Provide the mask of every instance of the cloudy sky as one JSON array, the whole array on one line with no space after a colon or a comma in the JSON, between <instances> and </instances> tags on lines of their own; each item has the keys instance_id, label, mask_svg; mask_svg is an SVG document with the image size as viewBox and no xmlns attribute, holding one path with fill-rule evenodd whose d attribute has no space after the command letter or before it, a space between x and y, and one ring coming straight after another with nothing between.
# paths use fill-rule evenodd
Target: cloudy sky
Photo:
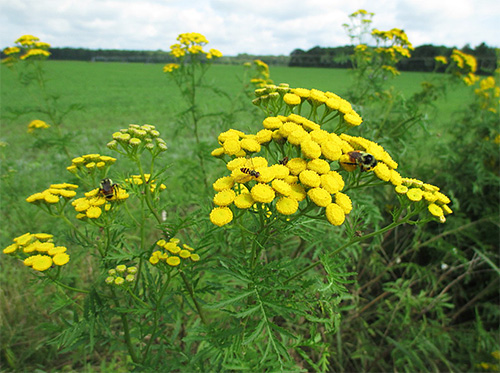
<instances>
[{"instance_id":1,"label":"cloudy sky","mask_svg":"<svg viewBox=\"0 0 500 373\"><path fill-rule=\"evenodd\" d=\"M199 32L205 35L210 42L209 47L218 49L227 55L235 55L239 53L285 55L297 48L307 50L318 45L324 47L346 45L350 42L341 24L349 22L348 15L361 8L375 13L372 26L381 30L388 30L395 27L404 29L414 46L430 43L437 45L461 47L468 43L473 47L485 41L489 46L500 47L500 0L264 0L45 0L0 0L0 48L12 45L15 39L24 34L32 34L55 47L74 47L111 49L168 50L180 32Z\"/></svg>"}]
</instances>

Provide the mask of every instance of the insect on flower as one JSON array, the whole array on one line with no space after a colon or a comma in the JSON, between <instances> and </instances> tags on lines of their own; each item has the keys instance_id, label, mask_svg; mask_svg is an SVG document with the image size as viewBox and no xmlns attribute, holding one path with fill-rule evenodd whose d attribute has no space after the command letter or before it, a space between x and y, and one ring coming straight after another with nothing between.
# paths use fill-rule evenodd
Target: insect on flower
<instances>
[{"instance_id":1,"label":"insect on flower","mask_svg":"<svg viewBox=\"0 0 500 373\"><path fill-rule=\"evenodd\" d=\"M101 181L100 186L99 192L108 200L113 198L117 193L118 184L114 184L111 179L107 178L106 178Z\"/></svg>"},{"instance_id":2,"label":"insect on flower","mask_svg":"<svg viewBox=\"0 0 500 373\"><path fill-rule=\"evenodd\" d=\"M355 165L360 167L361 171L370 171L377 165L377 161L373 155L362 151L352 151L348 153L350 158L351 162L342 162L345 164L351 165Z\"/></svg>"},{"instance_id":3,"label":"insect on flower","mask_svg":"<svg viewBox=\"0 0 500 373\"><path fill-rule=\"evenodd\" d=\"M286 155L285 157L277 162L281 165L286 165L288 162L289 159Z\"/></svg>"},{"instance_id":4,"label":"insect on flower","mask_svg":"<svg viewBox=\"0 0 500 373\"><path fill-rule=\"evenodd\" d=\"M242 168L239 170L244 173L252 176L256 178L258 178L260 175L260 173L254 170L247 168Z\"/></svg>"}]
</instances>

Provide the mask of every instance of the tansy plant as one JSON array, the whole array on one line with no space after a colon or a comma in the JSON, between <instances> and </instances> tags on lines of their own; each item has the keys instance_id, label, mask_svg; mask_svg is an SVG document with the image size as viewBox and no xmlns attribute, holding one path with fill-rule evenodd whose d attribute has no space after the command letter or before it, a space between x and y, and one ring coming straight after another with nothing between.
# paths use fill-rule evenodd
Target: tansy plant
<instances>
[{"instance_id":1,"label":"tansy plant","mask_svg":"<svg viewBox=\"0 0 500 373\"><path fill-rule=\"evenodd\" d=\"M418 202L425 200L427 204L403 204L404 209L408 209L407 219L427 207L432 216L436 216L444 223L444 213L451 213L449 198L439 192L439 188L414 179L404 179L396 170L398 165L380 145L365 138L347 135L344 131L350 127L359 126L363 120L347 101L333 93L300 88L291 89L285 85L267 87L256 91L258 103L267 112L276 113L281 110L288 115L269 116L262 123L263 128L254 134L248 134L232 129L221 133L218 138L220 147L213 151L212 155L226 160L226 166L230 174L219 179L213 184L216 194L213 200L215 206L210 216L213 223L220 226L230 223L235 215L239 217L247 210L260 215L264 225L276 219L286 221L290 215L296 220L303 216L320 218L323 214L332 225L341 225L352 209L351 198L343 192L351 190L358 192L361 188L386 182L392 184L397 193L406 195L409 201ZM402 210L395 219L396 224L400 218ZM297 115L294 111L308 116Z\"/></svg>"},{"instance_id":2,"label":"tansy plant","mask_svg":"<svg viewBox=\"0 0 500 373\"><path fill-rule=\"evenodd\" d=\"M56 93L50 91L49 80L44 69L44 63L51 54L49 51L50 44L42 41L37 37L32 35L23 35L15 41L15 46L5 48L3 52L7 57L0 61L15 72L21 84L25 86L32 98L33 106L28 108L16 109L9 109L10 115L14 118L21 116L26 112L35 113L46 118L46 121L36 117L27 124L27 131L40 139L36 144L53 146L54 145L62 149L69 159L71 157L67 146L72 136L65 134L62 128L66 116L73 111L82 109L82 106L78 104L61 105L59 101L60 96ZM46 136L39 130L52 128L53 126L56 132L56 136Z\"/></svg>"},{"instance_id":3,"label":"tansy plant","mask_svg":"<svg viewBox=\"0 0 500 373\"><path fill-rule=\"evenodd\" d=\"M6 247L2 252L21 261L40 278L48 280L60 288L62 294L76 306L73 312L79 312L89 305L100 309L90 320L86 317L87 326L75 330L69 329L70 341L65 340L68 334L62 333L60 337L71 345L85 336L89 327L92 334L104 339L114 338L112 330L98 326L102 323L109 324L112 317L118 317L124 334L123 341L132 362L138 366L146 366L151 363L157 343L175 345L179 343L170 340L169 324L160 321L170 317L168 309L176 309L179 317L184 318L194 309L203 321L205 317L191 283L194 279L190 274L201 257L189 243L176 237L179 226L165 220L160 198L167 185L163 184L165 167L158 169L158 161L168 148L154 125L131 125L113 134L107 146L118 154L117 159L108 155L88 154L73 158L67 170L78 182L53 184L46 189L27 197L26 201L42 210L55 219L61 220L71 231L66 236L70 250L56 243L51 233L27 233L13 239L13 243ZM70 272L83 261L92 264L92 277L80 286L73 284ZM129 162L132 173L120 176L112 168L119 157L120 161ZM135 317L139 313L149 322L141 323ZM85 297L73 298L72 294L81 294ZM191 300L185 303L184 294Z\"/></svg>"},{"instance_id":4,"label":"tansy plant","mask_svg":"<svg viewBox=\"0 0 500 373\"><path fill-rule=\"evenodd\" d=\"M273 366L288 369L288 349L293 349L293 340L300 344L300 327L294 326L297 317L305 317L313 323L330 320L323 325L329 329L336 318L329 309L318 311L325 289L321 279L318 288L311 285L324 269L329 288L337 297L346 291L340 278L350 275L342 271L337 259L349 246L389 231L402 224L421 224L431 221L445 222L445 215L451 213L450 199L435 186L416 179L403 177L397 170L399 165L381 145L364 137L346 134L364 122L351 103L332 92L324 92L316 89L292 88L285 83L257 89L254 104L258 105L267 116L253 134L230 128L219 134L217 146L211 155L224 161L226 171L213 184L214 193L210 221L224 232L224 238L235 259L221 257L222 271L236 288L224 299L209 308L222 307L235 317L233 325L244 324L234 342L252 346L257 341L270 340L266 357L254 364L261 364L272 356L277 360ZM364 233L357 230L362 214L364 196L372 190L390 191L393 200L400 201L391 212L393 220L389 225ZM316 242L309 231L320 232L337 229L336 240ZM276 328L274 318L284 319L288 329ZM289 251L292 242L298 242L296 249ZM316 294L320 294L314 300L306 294ZM307 251L305 247L312 247L314 254ZM236 289L246 284L246 291Z\"/></svg>"},{"instance_id":5,"label":"tansy plant","mask_svg":"<svg viewBox=\"0 0 500 373\"><path fill-rule=\"evenodd\" d=\"M177 38L178 43L171 45L171 55L176 62L166 64L162 69L169 79L173 80L178 88L185 103L187 108L179 117L181 124L179 128L189 129L196 142L195 155L198 160L200 172L203 178L203 182L207 187L206 182L205 168L200 129L200 121L209 114L202 111L199 100L200 90L203 88L212 88L205 81L205 75L210 67L213 60L220 58L222 54L219 50L213 49L208 50L204 49L209 42L203 34L191 32L193 33L182 33Z\"/></svg>"},{"instance_id":6,"label":"tansy plant","mask_svg":"<svg viewBox=\"0 0 500 373\"><path fill-rule=\"evenodd\" d=\"M406 34L403 30L396 28L386 31L382 31L374 28L370 30L374 13L367 12L366 10L358 10L350 15L350 24L343 25L354 44L354 52L351 59L353 65L354 83L349 95L353 101L360 105L379 93L386 82L389 78L400 74L396 66L399 61L406 58L410 58L413 47Z\"/></svg>"}]
</instances>

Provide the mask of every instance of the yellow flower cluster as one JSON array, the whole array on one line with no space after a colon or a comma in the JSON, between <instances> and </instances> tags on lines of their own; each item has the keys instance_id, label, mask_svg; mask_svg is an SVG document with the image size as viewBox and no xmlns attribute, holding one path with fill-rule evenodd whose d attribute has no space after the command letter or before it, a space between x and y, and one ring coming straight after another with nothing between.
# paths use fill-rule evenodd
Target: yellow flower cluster
<instances>
[{"instance_id":1,"label":"yellow flower cluster","mask_svg":"<svg viewBox=\"0 0 500 373\"><path fill-rule=\"evenodd\" d=\"M162 261L168 265L174 267L179 265L182 260L190 259L191 261L196 262L200 260L200 256L194 252L193 248L185 244L180 245L180 240L177 238L172 238L168 241L163 240L165 239L161 239L155 244L161 248L161 250L155 250L152 254L149 260L151 264L155 265Z\"/></svg>"},{"instance_id":2,"label":"yellow flower cluster","mask_svg":"<svg viewBox=\"0 0 500 373\"><path fill-rule=\"evenodd\" d=\"M53 184L47 189L43 191L29 196L26 201L30 203L39 204L41 203L51 205L59 203L61 196L64 200L68 200L72 198L76 195L75 189L79 188L77 185L66 183L62 183L60 184Z\"/></svg>"},{"instance_id":3,"label":"yellow flower cluster","mask_svg":"<svg viewBox=\"0 0 500 373\"><path fill-rule=\"evenodd\" d=\"M405 195L410 201L415 202L425 201L427 204L428 211L434 216L438 218L443 223L446 221L445 214L450 214L453 212L448 205L451 201L447 196L439 191L439 187L425 183L417 179L407 178L402 178L402 184L395 186L395 191L399 194Z\"/></svg>"},{"instance_id":4,"label":"yellow flower cluster","mask_svg":"<svg viewBox=\"0 0 500 373\"><path fill-rule=\"evenodd\" d=\"M108 148L119 151L119 146L128 153L137 153L144 149L146 149L154 155L167 150L166 142L160 137L160 132L155 129L155 126L149 124L145 124L141 126L136 124L130 124L128 128L122 129L118 132L113 133L113 140L107 144Z\"/></svg>"},{"instance_id":5,"label":"yellow flower cluster","mask_svg":"<svg viewBox=\"0 0 500 373\"><path fill-rule=\"evenodd\" d=\"M117 266L113 269L108 270L108 276L105 280L106 283L110 285L114 284L119 286L126 282L128 283L133 282L136 278L136 274L138 270L137 267L133 266L128 267L122 264Z\"/></svg>"},{"instance_id":6,"label":"yellow flower cluster","mask_svg":"<svg viewBox=\"0 0 500 373\"><path fill-rule=\"evenodd\" d=\"M207 52L202 49L204 45L208 44L208 40L202 34L198 33L183 33L178 36L177 39L179 43L172 45L170 54L176 58L181 59L181 60L187 55L193 56L198 55L204 55L208 59L218 58L222 57L222 53L218 50L214 49L211 49ZM168 73L173 71L180 66L176 64L171 63L164 66L163 70Z\"/></svg>"},{"instance_id":7,"label":"yellow flower cluster","mask_svg":"<svg viewBox=\"0 0 500 373\"><path fill-rule=\"evenodd\" d=\"M39 41L39 38L32 35L23 35L14 42L20 46L12 47L8 47L3 50L3 53L9 57L4 58L1 62L5 64L10 67L19 60L43 60L50 56L51 53L48 50L51 46L47 43ZM22 51L24 54L20 55Z\"/></svg>"},{"instance_id":8,"label":"yellow flower cluster","mask_svg":"<svg viewBox=\"0 0 500 373\"><path fill-rule=\"evenodd\" d=\"M453 65L451 67L451 73L461 79L468 86L472 85L478 81L479 77L475 75L477 68L477 62L475 57L460 51L461 50L454 49L450 57L451 61L453 61Z\"/></svg>"},{"instance_id":9,"label":"yellow flower cluster","mask_svg":"<svg viewBox=\"0 0 500 373\"><path fill-rule=\"evenodd\" d=\"M306 102L318 110L320 107L326 111L323 117L327 117L327 115L335 112L343 119L343 123L349 127L358 126L362 123L362 118L352 107L350 103L336 94L329 91L325 92L316 89L294 88L289 88L287 84L283 84L277 85L269 85L264 88L258 89L255 92L257 98L252 102L257 105L268 105L270 100L281 99L292 108L297 107L300 113L302 103ZM317 123L315 126L319 126Z\"/></svg>"},{"instance_id":10,"label":"yellow flower cluster","mask_svg":"<svg viewBox=\"0 0 500 373\"><path fill-rule=\"evenodd\" d=\"M104 171L110 166L116 162L116 158L108 156L97 154L86 154L72 159L72 164L66 168L71 173L75 174L79 173L83 175L87 175L93 173L97 170Z\"/></svg>"},{"instance_id":11,"label":"yellow flower cluster","mask_svg":"<svg viewBox=\"0 0 500 373\"><path fill-rule=\"evenodd\" d=\"M41 120L34 120L29 123L27 132L29 133L33 133L36 129L45 129L50 128L50 125L45 122Z\"/></svg>"},{"instance_id":12,"label":"yellow flower cluster","mask_svg":"<svg viewBox=\"0 0 500 373\"><path fill-rule=\"evenodd\" d=\"M402 29L394 28L388 31L381 31L377 29L372 29L372 36L378 39L391 42L392 46L387 49L392 49L392 52L396 53L404 57L410 58L409 51L414 49L406 34Z\"/></svg>"},{"instance_id":13,"label":"yellow flower cluster","mask_svg":"<svg viewBox=\"0 0 500 373\"><path fill-rule=\"evenodd\" d=\"M85 197L79 198L75 200L71 203L72 205L78 213L76 217L79 219L89 218L90 219L96 219L100 217L103 211L108 211L112 208L110 202L121 202L129 197L128 192L117 185L112 185L113 193L110 195L106 196L101 192L100 188L97 188L85 193Z\"/></svg>"},{"instance_id":14,"label":"yellow flower cluster","mask_svg":"<svg viewBox=\"0 0 500 373\"><path fill-rule=\"evenodd\" d=\"M270 73L269 66L264 62L258 59L253 61L253 65L255 69L255 73L250 81L255 87L262 88L268 85L273 84L273 80L270 77ZM253 66L250 63L249 67Z\"/></svg>"},{"instance_id":15,"label":"yellow flower cluster","mask_svg":"<svg viewBox=\"0 0 500 373\"><path fill-rule=\"evenodd\" d=\"M44 233L27 233L13 239L14 243L10 245L3 250L3 254L15 254L22 258L25 265L31 267L35 270L40 271L44 271L48 269L53 265L61 266L69 262L70 256L66 253L67 248L63 246L56 246L53 242L53 235Z\"/></svg>"},{"instance_id":16,"label":"yellow flower cluster","mask_svg":"<svg viewBox=\"0 0 500 373\"><path fill-rule=\"evenodd\" d=\"M379 144L364 138L326 131L321 125L305 117L293 113L287 116L280 115L266 117L262 123L264 128L255 134L249 134L233 129L221 133L218 138L220 146L211 152L214 157L230 158L226 166L231 175L219 178L213 185L216 194L213 199L214 207L210 214L210 221L219 227L232 222L234 209L258 209L264 204L262 208L271 213L275 211L283 215L291 215L298 211L301 203L308 206L315 205L324 209L328 221L334 225L340 225L353 208L350 198L342 192L345 182L339 171L343 170L351 172L360 168L363 173L373 172L374 176L397 187L402 186L404 178L396 171L398 165ZM350 124L361 123L361 118L352 108L349 102L332 93L298 88L279 91L279 87L274 86L256 90L269 94L276 93L289 105L302 103L308 101L313 107L324 106L326 111L336 111L343 121ZM283 158L271 165L265 157L256 156L264 146L267 150L272 142L276 144ZM445 212L452 211L446 206L449 202L435 204ZM435 216L440 217L437 210L432 206L429 211ZM359 117L359 121L354 121L354 117Z\"/></svg>"},{"instance_id":17,"label":"yellow flower cluster","mask_svg":"<svg viewBox=\"0 0 500 373\"><path fill-rule=\"evenodd\" d=\"M176 63L167 63L163 68L163 72L167 73L171 72L180 67L180 65Z\"/></svg>"},{"instance_id":18,"label":"yellow flower cluster","mask_svg":"<svg viewBox=\"0 0 500 373\"><path fill-rule=\"evenodd\" d=\"M498 111L498 107L500 103L499 99L500 95L500 87L496 83L494 76L490 76L485 78L480 81L479 88L475 88L475 93L479 100L481 109L487 110L497 114Z\"/></svg>"},{"instance_id":19,"label":"yellow flower cluster","mask_svg":"<svg viewBox=\"0 0 500 373\"><path fill-rule=\"evenodd\" d=\"M144 183L142 178L141 175L131 175L131 177L126 179L125 178L125 182L136 185L141 185ZM150 180L150 174L144 174L144 177L146 182L150 187L150 191L153 192L156 190L157 185L155 184L155 180ZM161 191L166 189L166 187L164 184L160 184L159 190Z\"/></svg>"},{"instance_id":20,"label":"yellow flower cluster","mask_svg":"<svg viewBox=\"0 0 500 373\"><path fill-rule=\"evenodd\" d=\"M257 203L272 204L281 215L293 215L299 208L299 203L305 200L325 209L325 213L329 222L334 225L342 224L346 216L352 209L351 199L341 191L345 185L341 175L331 168L332 162L339 161L343 154L355 150L350 144L337 135L324 130L316 123L295 113L288 116L267 117L263 122L264 129L256 135L241 136L240 131L231 130L221 133L218 140L222 147L215 150L212 154L218 156L225 154L236 157L227 163L227 168L232 175L220 178L212 185L216 193L213 201L216 206L210 214L210 219L215 225L222 226L233 220L233 214L230 208L232 204L240 209L249 209ZM263 157L244 158L250 146L242 144L247 140L255 141L259 148L252 148L252 152L260 152L260 145L256 139L263 139L259 142L263 144L273 141L283 144L288 143L299 151L302 157L285 158L272 165Z\"/></svg>"},{"instance_id":21,"label":"yellow flower cluster","mask_svg":"<svg viewBox=\"0 0 500 373\"><path fill-rule=\"evenodd\" d=\"M435 59L436 63L439 63L444 65L448 64L448 61L446 57L444 56L436 56Z\"/></svg>"},{"instance_id":22,"label":"yellow flower cluster","mask_svg":"<svg viewBox=\"0 0 500 373\"><path fill-rule=\"evenodd\" d=\"M45 50L36 48L37 49L30 49L23 55L19 58L22 60L30 59L34 57L42 57L42 59L50 56L51 53Z\"/></svg>"}]
</instances>

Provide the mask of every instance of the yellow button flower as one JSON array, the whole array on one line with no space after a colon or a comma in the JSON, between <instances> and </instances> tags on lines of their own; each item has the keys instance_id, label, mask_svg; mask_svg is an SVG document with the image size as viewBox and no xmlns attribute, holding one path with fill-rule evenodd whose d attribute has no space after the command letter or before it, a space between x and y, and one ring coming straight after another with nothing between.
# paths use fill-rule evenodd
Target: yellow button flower
<instances>
[{"instance_id":1,"label":"yellow button flower","mask_svg":"<svg viewBox=\"0 0 500 373\"><path fill-rule=\"evenodd\" d=\"M339 205L343 210L346 215L350 213L352 210L352 202L349 196L343 193L339 192L335 194L335 203Z\"/></svg>"},{"instance_id":2,"label":"yellow button flower","mask_svg":"<svg viewBox=\"0 0 500 373\"><path fill-rule=\"evenodd\" d=\"M307 165L307 169L312 170L318 173L319 174L325 174L329 172L330 170L330 166L328 162L322 159L317 158L319 159L314 159L308 162Z\"/></svg>"},{"instance_id":3,"label":"yellow button flower","mask_svg":"<svg viewBox=\"0 0 500 373\"><path fill-rule=\"evenodd\" d=\"M292 184L291 186L292 192L289 197L299 202L305 199L307 195L307 194L304 188L301 184Z\"/></svg>"},{"instance_id":4,"label":"yellow button flower","mask_svg":"<svg viewBox=\"0 0 500 373\"><path fill-rule=\"evenodd\" d=\"M170 256L172 257L167 258L166 263L171 266L178 266L180 264L181 260L179 257L175 256Z\"/></svg>"},{"instance_id":5,"label":"yellow button flower","mask_svg":"<svg viewBox=\"0 0 500 373\"><path fill-rule=\"evenodd\" d=\"M423 196L423 192L421 189L417 188L410 188L406 194L408 198L412 201L417 202L421 200Z\"/></svg>"},{"instance_id":6,"label":"yellow button flower","mask_svg":"<svg viewBox=\"0 0 500 373\"><path fill-rule=\"evenodd\" d=\"M318 144L312 140L307 140L301 143L301 150L303 155L308 158L313 159L318 158L320 157L322 153L320 145Z\"/></svg>"},{"instance_id":7,"label":"yellow button flower","mask_svg":"<svg viewBox=\"0 0 500 373\"><path fill-rule=\"evenodd\" d=\"M240 146L242 147L241 148L249 152L255 153L260 152L261 148L261 146L258 141L257 141L254 139L247 138L242 140L241 141Z\"/></svg>"},{"instance_id":8,"label":"yellow button flower","mask_svg":"<svg viewBox=\"0 0 500 373\"><path fill-rule=\"evenodd\" d=\"M443 209L437 205L433 203L432 203L428 205L428 209L431 214L437 217L440 217L444 215Z\"/></svg>"},{"instance_id":9,"label":"yellow button flower","mask_svg":"<svg viewBox=\"0 0 500 373\"><path fill-rule=\"evenodd\" d=\"M255 202L255 201L250 193L244 193L237 195L234 201L235 206L241 209L247 209L253 206Z\"/></svg>"},{"instance_id":10,"label":"yellow button flower","mask_svg":"<svg viewBox=\"0 0 500 373\"><path fill-rule=\"evenodd\" d=\"M210 214L210 219L212 223L220 227L231 222L233 218L233 214L231 210L227 207L215 207Z\"/></svg>"},{"instance_id":11,"label":"yellow button flower","mask_svg":"<svg viewBox=\"0 0 500 373\"><path fill-rule=\"evenodd\" d=\"M379 161L373 170L376 176L380 179L384 181L389 181L392 175L390 170L387 165Z\"/></svg>"},{"instance_id":12,"label":"yellow button flower","mask_svg":"<svg viewBox=\"0 0 500 373\"><path fill-rule=\"evenodd\" d=\"M227 206L231 204L234 200L236 196L235 192L231 189L227 189L222 191L221 191L216 194L213 199L214 204L215 204L219 206Z\"/></svg>"},{"instance_id":13,"label":"yellow button flower","mask_svg":"<svg viewBox=\"0 0 500 373\"><path fill-rule=\"evenodd\" d=\"M295 213L298 209L299 203L298 205L298 201L292 198L286 197L282 197L277 201L276 206L276 208L279 213L283 215L291 215Z\"/></svg>"},{"instance_id":14,"label":"yellow button flower","mask_svg":"<svg viewBox=\"0 0 500 373\"><path fill-rule=\"evenodd\" d=\"M234 179L230 176L226 176L218 179L213 184L213 186L214 190L219 192L226 189L231 189L234 185Z\"/></svg>"},{"instance_id":15,"label":"yellow button flower","mask_svg":"<svg viewBox=\"0 0 500 373\"><path fill-rule=\"evenodd\" d=\"M319 187L317 187L309 190L307 193L312 202L321 207L325 207L331 203L332 199L331 194L324 189Z\"/></svg>"},{"instance_id":16,"label":"yellow button flower","mask_svg":"<svg viewBox=\"0 0 500 373\"><path fill-rule=\"evenodd\" d=\"M55 265L61 266L67 263L68 263L70 258L68 254L64 253L59 253L55 255L54 255L52 259Z\"/></svg>"},{"instance_id":17,"label":"yellow button flower","mask_svg":"<svg viewBox=\"0 0 500 373\"><path fill-rule=\"evenodd\" d=\"M19 246L18 245L14 243L6 247L3 251L4 254L10 254L15 252Z\"/></svg>"},{"instance_id":18,"label":"yellow button flower","mask_svg":"<svg viewBox=\"0 0 500 373\"><path fill-rule=\"evenodd\" d=\"M330 171L328 174L320 175L320 186L326 190L331 194L333 194L342 190L345 184L343 179L342 177L338 172L334 171Z\"/></svg>"},{"instance_id":19,"label":"yellow button flower","mask_svg":"<svg viewBox=\"0 0 500 373\"><path fill-rule=\"evenodd\" d=\"M261 183L257 183L251 190L251 194L254 200L258 202L267 203L268 203L272 202L275 197L275 193L271 186Z\"/></svg>"},{"instance_id":20,"label":"yellow button flower","mask_svg":"<svg viewBox=\"0 0 500 373\"><path fill-rule=\"evenodd\" d=\"M343 210L340 206L335 203L332 203L327 206L326 207L326 211L325 211L327 219L332 225L338 226L342 224L344 222L345 218L345 214Z\"/></svg>"},{"instance_id":21,"label":"yellow button flower","mask_svg":"<svg viewBox=\"0 0 500 373\"><path fill-rule=\"evenodd\" d=\"M299 128L291 132L287 139L290 144L297 145L297 146L306 141L312 140L311 139L311 137L307 131L302 128Z\"/></svg>"},{"instance_id":22,"label":"yellow button flower","mask_svg":"<svg viewBox=\"0 0 500 373\"><path fill-rule=\"evenodd\" d=\"M272 181L272 188L278 193L284 196L290 196L292 192L292 190L291 185L280 179L276 179Z\"/></svg>"},{"instance_id":23,"label":"yellow button flower","mask_svg":"<svg viewBox=\"0 0 500 373\"><path fill-rule=\"evenodd\" d=\"M102 209L96 206L90 206L86 211L86 216L89 218L96 219L94 218L99 218L102 213Z\"/></svg>"},{"instance_id":24,"label":"yellow button flower","mask_svg":"<svg viewBox=\"0 0 500 373\"><path fill-rule=\"evenodd\" d=\"M329 160L334 161L338 160L341 158L342 154L342 150L340 146L333 142L329 141L327 142L323 142L321 145L321 152L324 157Z\"/></svg>"},{"instance_id":25,"label":"yellow button flower","mask_svg":"<svg viewBox=\"0 0 500 373\"><path fill-rule=\"evenodd\" d=\"M283 123L279 118L275 117L266 117L268 118L264 119L263 124L264 128L271 130L276 129L280 129L283 124Z\"/></svg>"},{"instance_id":26,"label":"yellow button flower","mask_svg":"<svg viewBox=\"0 0 500 373\"><path fill-rule=\"evenodd\" d=\"M316 188L314 187L319 187L321 182L320 176L314 171L310 170L303 170L299 175L299 179L302 184L307 187Z\"/></svg>"},{"instance_id":27,"label":"yellow button flower","mask_svg":"<svg viewBox=\"0 0 500 373\"><path fill-rule=\"evenodd\" d=\"M407 186L403 185L397 185L395 188L396 193L401 194L406 194L408 191L409 190Z\"/></svg>"},{"instance_id":28,"label":"yellow button flower","mask_svg":"<svg viewBox=\"0 0 500 373\"><path fill-rule=\"evenodd\" d=\"M287 163L286 166L290 171L293 175L298 175L307 168L307 163L304 159L300 158L292 158L294 159L290 159Z\"/></svg>"},{"instance_id":29,"label":"yellow button flower","mask_svg":"<svg viewBox=\"0 0 500 373\"><path fill-rule=\"evenodd\" d=\"M292 106L299 105L301 102L301 97L293 93L286 93L283 98L284 102L289 105Z\"/></svg>"},{"instance_id":30,"label":"yellow button flower","mask_svg":"<svg viewBox=\"0 0 500 373\"><path fill-rule=\"evenodd\" d=\"M32 268L38 271L44 271L51 267L53 262L52 258L50 256L44 255L38 255L34 256L32 261L31 264Z\"/></svg>"}]
</instances>

